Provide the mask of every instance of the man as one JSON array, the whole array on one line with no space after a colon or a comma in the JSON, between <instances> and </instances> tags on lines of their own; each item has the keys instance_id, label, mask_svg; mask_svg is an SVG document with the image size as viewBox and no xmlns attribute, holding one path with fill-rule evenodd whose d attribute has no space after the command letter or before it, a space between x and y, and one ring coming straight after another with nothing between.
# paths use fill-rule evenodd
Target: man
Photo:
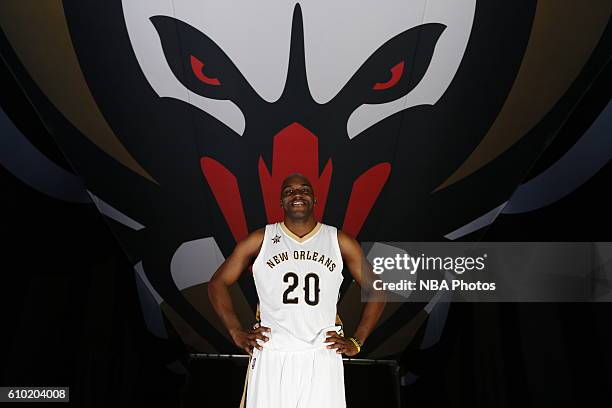
<instances>
[{"instance_id":1,"label":"man","mask_svg":"<svg viewBox=\"0 0 612 408\"><path fill-rule=\"evenodd\" d=\"M246 408L345 408L344 377L342 355L353 356L357 354L376 324L384 308L384 302L367 302L359 324L352 338L345 338L339 334L340 326L335 325L337 303L344 264L348 268L356 282L361 286L369 272L360 246L353 238L331 226L319 223L314 217L313 210L316 200L311 183L302 174L292 174L282 182L280 204L284 211L284 221L253 232L236 246L233 252L219 268L209 282L208 291L211 302L236 345L251 355L247 375ZM261 325L253 330L243 329L233 309L228 289L253 260L252 270L258 295Z\"/></svg>"}]
</instances>

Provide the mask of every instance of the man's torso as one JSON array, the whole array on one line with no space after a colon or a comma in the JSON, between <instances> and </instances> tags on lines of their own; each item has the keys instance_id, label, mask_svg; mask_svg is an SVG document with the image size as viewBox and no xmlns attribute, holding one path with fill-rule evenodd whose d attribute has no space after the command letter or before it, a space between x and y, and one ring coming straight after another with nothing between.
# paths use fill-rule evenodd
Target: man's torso
<instances>
[{"instance_id":1,"label":"man's torso","mask_svg":"<svg viewBox=\"0 0 612 408\"><path fill-rule=\"evenodd\" d=\"M292 233L283 223L267 224L260 252L253 265L253 274L259 298L261 325L271 328L270 341L264 346L282 350L299 350L319 345L324 335L324 331L335 325L336 311L339 289L343 279L342 274L343 264L338 242L336 228L320 223L308 234L301 238Z\"/></svg>"}]
</instances>

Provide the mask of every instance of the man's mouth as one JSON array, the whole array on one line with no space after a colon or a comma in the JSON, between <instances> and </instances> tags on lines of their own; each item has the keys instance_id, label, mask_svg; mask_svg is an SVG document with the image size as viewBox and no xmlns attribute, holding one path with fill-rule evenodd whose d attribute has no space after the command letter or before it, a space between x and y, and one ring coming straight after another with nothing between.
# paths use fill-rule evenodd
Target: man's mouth
<instances>
[{"instance_id":1,"label":"man's mouth","mask_svg":"<svg viewBox=\"0 0 612 408\"><path fill-rule=\"evenodd\" d=\"M290 206L294 207L298 207L305 206L306 204L306 202L302 200L296 200L291 202L290 201Z\"/></svg>"}]
</instances>

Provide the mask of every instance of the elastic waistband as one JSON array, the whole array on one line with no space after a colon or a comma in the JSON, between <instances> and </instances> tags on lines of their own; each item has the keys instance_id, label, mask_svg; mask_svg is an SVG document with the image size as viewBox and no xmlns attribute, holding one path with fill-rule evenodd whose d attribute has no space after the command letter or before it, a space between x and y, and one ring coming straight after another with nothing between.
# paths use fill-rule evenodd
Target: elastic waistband
<instances>
[{"instance_id":1,"label":"elastic waistband","mask_svg":"<svg viewBox=\"0 0 612 408\"><path fill-rule=\"evenodd\" d=\"M303 352L321 349L325 349L329 343L324 342L326 341L328 331L334 331L338 332L342 327L334 325L326 327L320 330L313 341L306 341L293 336L292 334L281 328L271 328L272 331L264 334L270 339L266 342L259 340L256 341L262 345L264 349L272 350L282 352Z\"/></svg>"}]
</instances>

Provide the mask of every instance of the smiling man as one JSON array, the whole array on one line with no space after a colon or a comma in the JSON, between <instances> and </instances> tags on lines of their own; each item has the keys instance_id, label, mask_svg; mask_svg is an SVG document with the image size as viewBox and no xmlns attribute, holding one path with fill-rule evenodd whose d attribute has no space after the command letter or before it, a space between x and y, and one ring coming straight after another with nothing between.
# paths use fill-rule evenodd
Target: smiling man
<instances>
[{"instance_id":1,"label":"smiling man","mask_svg":"<svg viewBox=\"0 0 612 408\"><path fill-rule=\"evenodd\" d=\"M218 269L209 283L208 290L211 302L236 345L251 355L247 377L246 408L345 408L344 375L342 355L355 356L377 323L384 308L384 302L368 302L363 310L361 320L352 338L344 338L336 324L336 306L343 277L342 270L345 265L360 286L370 273L360 246L353 238L331 226L316 222L313 211L316 200L311 183L302 174L292 174L282 182L280 204L284 211L284 221L269 225L252 233L237 245L234 251ZM260 324L253 330L243 329L234 311L228 289L251 263L260 305Z\"/></svg>"}]
</instances>

